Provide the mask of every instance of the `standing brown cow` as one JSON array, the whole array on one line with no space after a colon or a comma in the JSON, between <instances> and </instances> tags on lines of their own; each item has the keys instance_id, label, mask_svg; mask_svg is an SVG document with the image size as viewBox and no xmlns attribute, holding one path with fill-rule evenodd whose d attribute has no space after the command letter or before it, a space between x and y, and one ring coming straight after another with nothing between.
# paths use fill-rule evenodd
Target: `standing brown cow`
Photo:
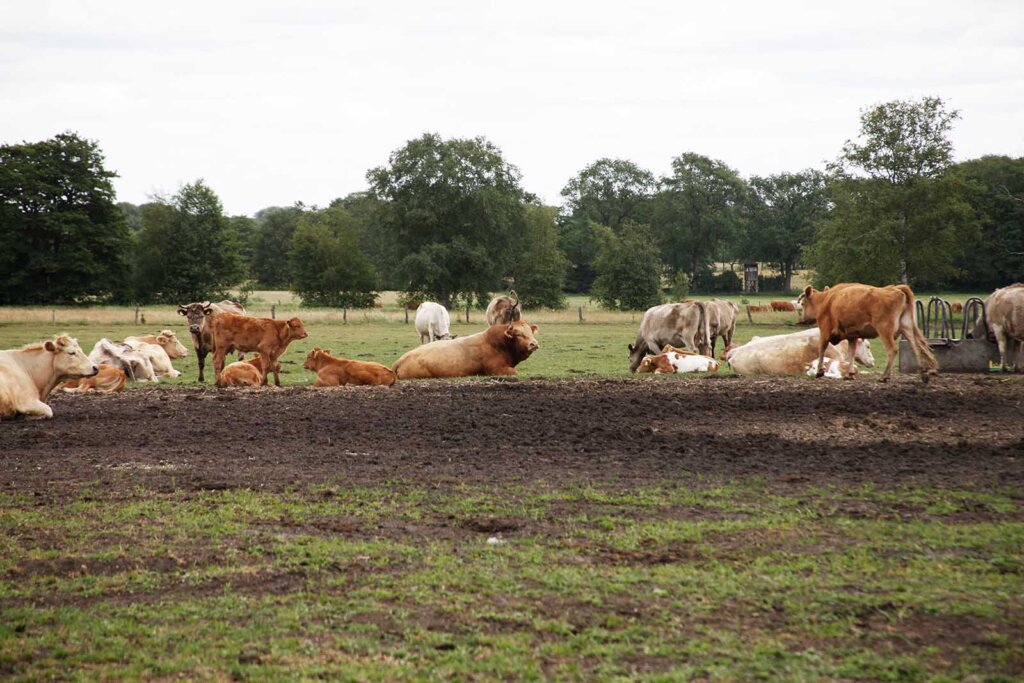
<instances>
[{"instance_id":1,"label":"standing brown cow","mask_svg":"<svg viewBox=\"0 0 1024 683\"><path fill-rule=\"evenodd\" d=\"M856 356L859 339L881 338L887 352L887 364L881 379L882 383L888 381L893 364L898 354L897 335L902 334L909 344L920 368L922 380L927 383L930 375L937 374L938 366L935 357L917 326L914 294L906 284L877 287L855 283L843 283L819 292L808 285L798 300L802 306L801 318L803 322L817 322L820 337L817 371L817 377L822 377L827 369L823 358L830 343L838 344L844 339L850 342L850 357ZM852 379L852 363L847 369L845 379Z\"/></svg>"},{"instance_id":2,"label":"standing brown cow","mask_svg":"<svg viewBox=\"0 0 1024 683\"><path fill-rule=\"evenodd\" d=\"M521 320L522 315L520 302L514 290L511 290L508 296L499 296L492 299L486 310L486 318L488 326L499 325L507 325L513 322Z\"/></svg>"},{"instance_id":3,"label":"standing brown cow","mask_svg":"<svg viewBox=\"0 0 1024 683\"><path fill-rule=\"evenodd\" d=\"M262 384L267 385L267 375L273 370L275 378L275 385L280 387L278 359L292 341L306 338L308 334L300 318L294 317L287 321L282 321L266 318L257 318L227 313L211 317L209 323L214 345L214 367L218 385L222 387L220 375L224 368L224 358L231 350L246 351L258 351L261 355L262 369L265 370Z\"/></svg>"}]
</instances>

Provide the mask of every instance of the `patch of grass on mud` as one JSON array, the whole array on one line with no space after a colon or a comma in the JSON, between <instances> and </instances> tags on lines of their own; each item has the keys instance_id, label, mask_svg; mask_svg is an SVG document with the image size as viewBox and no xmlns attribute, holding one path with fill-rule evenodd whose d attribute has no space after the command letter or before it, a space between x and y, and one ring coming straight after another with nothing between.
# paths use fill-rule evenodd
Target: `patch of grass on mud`
<instances>
[{"instance_id":1,"label":"patch of grass on mud","mask_svg":"<svg viewBox=\"0 0 1024 683\"><path fill-rule=\"evenodd\" d=\"M752 479L627 489L546 485L495 488L390 482L377 488L349 488L339 482L275 494L242 490L160 493L137 489L125 500L94 489L74 500L52 501L18 495L0 495L0 677L25 680L58 677L111 678L268 679L308 677L383 679L560 678L564 679L631 678L957 680L970 675L1010 679L1024 674L1024 505L1018 491L775 485Z\"/></svg>"}]
</instances>

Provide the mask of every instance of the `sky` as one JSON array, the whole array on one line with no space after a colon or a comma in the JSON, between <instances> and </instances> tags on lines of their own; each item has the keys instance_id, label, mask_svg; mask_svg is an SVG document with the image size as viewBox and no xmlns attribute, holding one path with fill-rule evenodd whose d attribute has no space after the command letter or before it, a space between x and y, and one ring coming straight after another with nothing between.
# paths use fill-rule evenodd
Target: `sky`
<instances>
[{"instance_id":1,"label":"sky","mask_svg":"<svg viewBox=\"0 0 1024 683\"><path fill-rule=\"evenodd\" d=\"M219 195L228 215L251 214L268 206L327 205L332 199L367 189L366 174L410 140L430 131L446 138L487 137L522 174L522 186L549 204L561 204L560 190L584 167L602 157L629 159L658 176L668 175L672 158L691 151L721 160L746 177L820 167L836 158L844 142L858 135L860 111L877 103L937 95L962 114L951 135L957 161L994 153L1024 157L1024 1L856 2L785 2L581 1L281 2L37 0L5 4L0 30L0 145L43 140L69 130L99 143L120 200L139 204L201 178Z\"/></svg>"}]
</instances>

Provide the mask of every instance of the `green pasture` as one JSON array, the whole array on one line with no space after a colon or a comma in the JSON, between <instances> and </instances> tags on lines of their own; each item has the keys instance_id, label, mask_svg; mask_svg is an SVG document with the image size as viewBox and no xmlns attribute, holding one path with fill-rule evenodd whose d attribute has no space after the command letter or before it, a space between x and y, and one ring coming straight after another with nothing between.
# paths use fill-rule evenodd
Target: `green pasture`
<instances>
[{"instance_id":1,"label":"green pasture","mask_svg":"<svg viewBox=\"0 0 1024 683\"><path fill-rule=\"evenodd\" d=\"M354 488L339 480L278 494L250 490L159 493L140 490L129 499L107 498L101 487L84 488L79 499L41 508L39 497L0 491L0 676L8 680L570 680L1011 681L1024 667L1021 631L1024 532L1018 492L848 486L778 490L757 479L720 482L699 480L620 491L569 483L548 486L424 488L414 482L390 481L373 488ZM419 530L450 529L425 541Z\"/></svg>"}]
</instances>

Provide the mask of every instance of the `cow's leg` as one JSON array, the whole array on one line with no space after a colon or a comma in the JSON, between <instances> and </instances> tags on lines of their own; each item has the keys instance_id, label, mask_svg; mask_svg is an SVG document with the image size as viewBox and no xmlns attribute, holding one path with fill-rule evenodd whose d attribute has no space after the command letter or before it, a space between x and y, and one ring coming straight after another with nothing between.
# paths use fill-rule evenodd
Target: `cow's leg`
<instances>
[{"instance_id":1,"label":"cow's leg","mask_svg":"<svg viewBox=\"0 0 1024 683\"><path fill-rule=\"evenodd\" d=\"M846 373L844 374L843 378L847 380L852 380L854 373L855 363L854 359L857 351L857 347L860 341L857 337L849 340L849 356L848 361L849 365Z\"/></svg>"},{"instance_id":2,"label":"cow's leg","mask_svg":"<svg viewBox=\"0 0 1024 683\"><path fill-rule=\"evenodd\" d=\"M204 375L204 369L205 365L206 353L201 351L198 347L195 350L196 352L199 376L198 374L198 382L205 382Z\"/></svg>"},{"instance_id":3,"label":"cow's leg","mask_svg":"<svg viewBox=\"0 0 1024 683\"><path fill-rule=\"evenodd\" d=\"M880 379L881 382L887 382L890 377L892 368L899 353L898 344L893 333L884 333L879 335L886 350L887 357L887 361L885 369Z\"/></svg>"},{"instance_id":4,"label":"cow's leg","mask_svg":"<svg viewBox=\"0 0 1024 683\"><path fill-rule=\"evenodd\" d=\"M214 357L213 357L215 376L215 383L219 386L223 386L221 382L221 375L224 368L224 362L226 353L226 349L215 349L213 353Z\"/></svg>"},{"instance_id":5,"label":"cow's leg","mask_svg":"<svg viewBox=\"0 0 1024 683\"><path fill-rule=\"evenodd\" d=\"M1001 327L997 325L992 325L991 330L996 340L1000 356L1000 372L1007 372L1007 360L1008 352L1012 349L1012 345L1008 344L1008 335L1004 335ZM1011 347L1008 350L1008 345Z\"/></svg>"},{"instance_id":6,"label":"cow's leg","mask_svg":"<svg viewBox=\"0 0 1024 683\"><path fill-rule=\"evenodd\" d=\"M819 329L819 350L817 362L818 362L816 375L817 379L823 377L825 373L825 355L830 342L828 336L825 336Z\"/></svg>"},{"instance_id":7,"label":"cow's leg","mask_svg":"<svg viewBox=\"0 0 1024 683\"><path fill-rule=\"evenodd\" d=\"M1024 357L1024 339L1018 339L1016 342L1017 351L1013 370L1015 373L1024 372L1024 366L1022 366L1022 357ZM1009 341L1010 351L1012 353L1014 341L1011 337Z\"/></svg>"},{"instance_id":8,"label":"cow's leg","mask_svg":"<svg viewBox=\"0 0 1024 683\"><path fill-rule=\"evenodd\" d=\"M264 374L263 383L264 387L268 385L268 381L269 369L273 367L273 371L275 382L275 386L279 387L281 386L277 366L278 357L280 354L280 350L275 354L271 354L269 350L261 352L262 357L270 359L265 367L268 369Z\"/></svg>"},{"instance_id":9,"label":"cow's leg","mask_svg":"<svg viewBox=\"0 0 1024 683\"><path fill-rule=\"evenodd\" d=\"M51 419L53 415L52 409L46 403L34 398L27 401L17 409L19 413L23 414L26 420Z\"/></svg>"}]
</instances>

